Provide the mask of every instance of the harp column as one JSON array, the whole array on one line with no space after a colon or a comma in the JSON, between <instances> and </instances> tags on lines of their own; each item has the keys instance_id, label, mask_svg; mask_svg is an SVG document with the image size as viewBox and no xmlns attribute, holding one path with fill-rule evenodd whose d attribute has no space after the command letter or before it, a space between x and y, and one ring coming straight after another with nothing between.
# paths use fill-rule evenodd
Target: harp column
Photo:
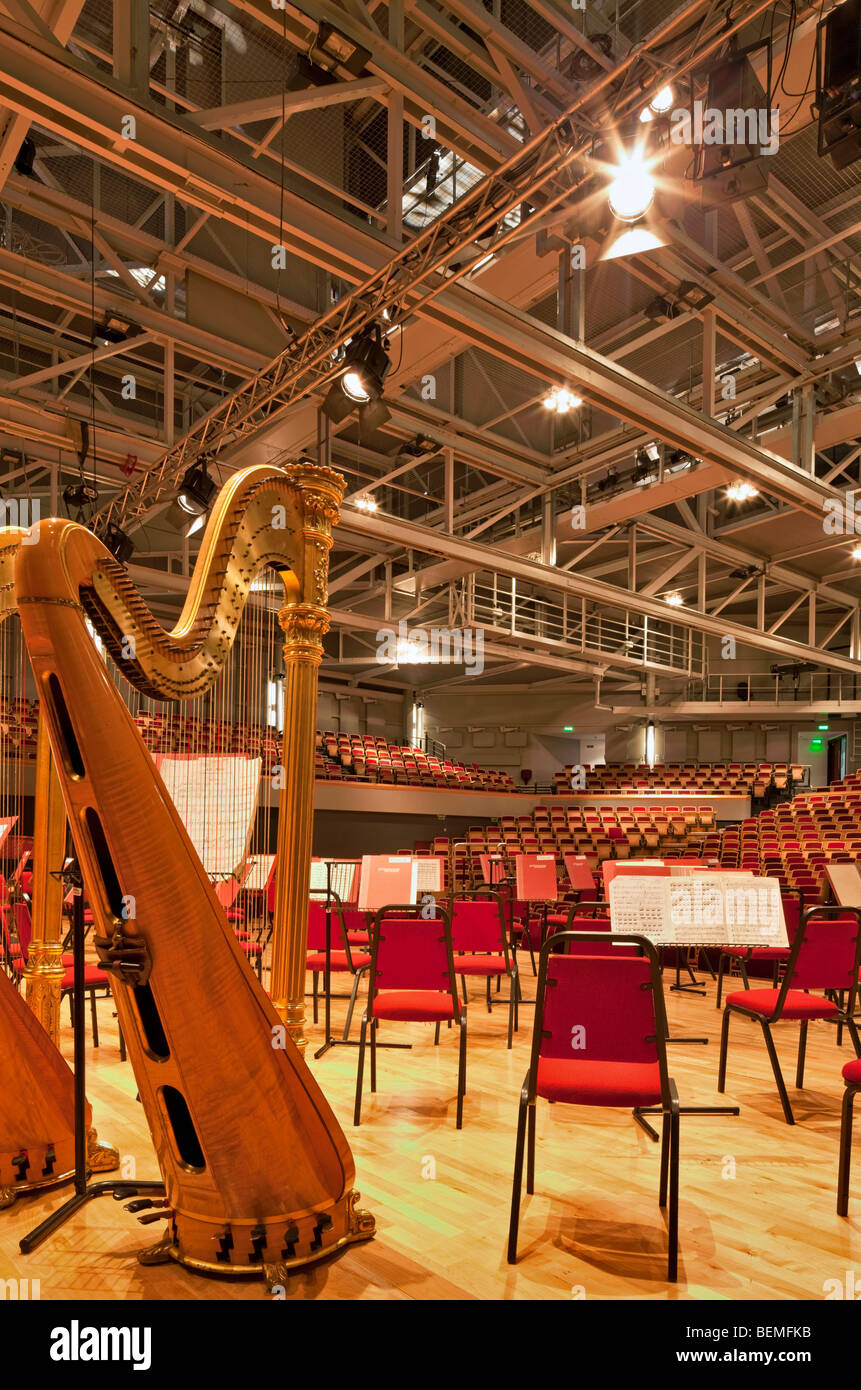
<instances>
[{"instance_id":1,"label":"harp column","mask_svg":"<svg viewBox=\"0 0 861 1390\"><path fill-rule=\"evenodd\" d=\"M52 755L44 714L40 708L37 733L33 869L32 934L25 973L27 1003L55 1044L59 1044L59 1019L61 996L61 982L65 973L62 963L62 880L53 876L63 869L66 841L66 810Z\"/></svg>"},{"instance_id":2,"label":"harp column","mask_svg":"<svg viewBox=\"0 0 861 1390\"><path fill-rule=\"evenodd\" d=\"M304 1049L305 992L308 903L313 834L315 747L318 670L323 654L323 639L329 628L328 599L328 563L333 527L337 522L345 484L341 475L325 467L302 463L284 469L289 479L301 491L303 510L303 574L284 577L288 600L278 616L284 635L285 682L282 775L277 842L277 866L272 947L271 998L297 1048Z\"/></svg>"}]
</instances>

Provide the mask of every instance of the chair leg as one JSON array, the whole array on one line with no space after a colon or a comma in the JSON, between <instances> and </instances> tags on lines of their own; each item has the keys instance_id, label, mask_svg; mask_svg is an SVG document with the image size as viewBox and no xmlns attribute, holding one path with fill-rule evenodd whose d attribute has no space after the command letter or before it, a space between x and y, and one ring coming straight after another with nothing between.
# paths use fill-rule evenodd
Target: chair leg
<instances>
[{"instance_id":1,"label":"chair leg","mask_svg":"<svg viewBox=\"0 0 861 1390\"><path fill-rule=\"evenodd\" d=\"M534 1194L535 1149L536 1131L536 1107L533 1105L528 1107L527 1152L527 1176L526 1187L528 1195Z\"/></svg>"},{"instance_id":2,"label":"chair leg","mask_svg":"<svg viewBox=\"0 0 861 1390\"><path fill-rule=\"evenodd\" d=\"M458 1073L457 1112L456 1129L462 1129L463 1123L463 1101L466 1091L466 1051L467 1029L466 1010L461 1010Z\"/></svg>"},{"instance_id":3,"label":"chair leg","mask_svg":"<svg viewBox=\"0 0 861 1390\"><path fill-rule=\"evenodd\" d=\"M771 1064L786 1122L789 1126L795 1123L774 1043L769 1026L765 1020L760 1020Z\"/></svg>"},{"instance_id":4,"label":"chair leg","mask_svg":"<svg viewBox=\"0 0 861 1390\"><path fill-rule=\"evenodd\" d=\"M374 1018L371 1024L370 1047L370 1089L372 1093L376 1093L376 1037L379 1020Z\"/></svg>"},{"instance_id":5,"label":"chair leg","mask_svg":"<svg viewBox=\"0 0 861 1390\"><path fill-rule=\"evenodd\" d=\"M527 1079L522 1087L518 1115L512 1193L507 1261L510 1265L517 1262L517 1245L523 1170L524 1146L526 1130L526 1112L528 1107L527 1094Z\"/></svg>"},{"instance_id":6,"label":"chair leg","mask_svg":"<svg viewBox=\"0 0 861 1390\"><path fill-rule=\"evenodd\" d=\"M679 1187L679 1126L680 1122L678 1096L674 1094L669 1118L670 1128L670 1168L668 1230L668 1281L676 1283L678 1266L678 1209Z\"/></svg>"},{"instance_id":7,"label":"chair leg","mask_svg":"<svg viewBox=\"0 0 861 1390\"><path fill-rule=\"evenodd\" d=\"M465 976L462 975L461 978L462 996L464 1005L466 1005L468 1001L467 992L466 981Z\"/></svg>"},{"instance_id":8,"label":"chair leg","mask_svg":"<svg viewBox=\"0 0 861 1390\"><path fill-rule=\"evenodd\" d=\"M352 1018L354 1010L360 977L362 972L359 970L354 973L353 984L349 1002L347 1014L342 1040L348 1042Z\"/></svg>"},{"instance_id":9,"label":"chair leg","mask_svg":"<svg viewBox=\"0 0 861 1390\"><path fill-rule=\"evenodd\" d=\"M745 989L750 989L750 982L747 970L746 963L743 959L740 959L739 964L742 977Z\"/></svg>"},{"instance_id":10,"label":"chair leg","mask_svg":"<svg viewBox=\"0 0 861 1390\"><path fill-rule=\"evenodd\" d=\"M90 989L91 1022L94 1048L99 1048L98 1024L95 989Z\"/></svg>"},{"instance_id":11,"label":"chair leg","mask_svg":"<svg viewBox=\"0 0 861 1390\"><path fill-rule=\"evenodd\" d=\"M669 1114L665 1111L663 1116L661 1144L659 1199L659 1208L665 1208L667 1200L667 1190L669 1167L671 1130Z\"/></svg>"},{"instance_id":12,"label":"chair leg","mask_svg":"<svg viewBox=\"0 0 861 1390\"><path fill-rule=\"evenodd\" d=\"M357 1070L356 1090L354 1108L354 1126L360 1125L363 1080L366 1039L368 1022L367 1009L363 1015L361 1024Z\"/></svg>"},{"instance_id":13,"label":"chair leg","mask_svg":"<svg viewBox=\"0 0 861 1390\"><path fill-rule=\"evenodd\" d=\"M488 974L486 981L486 987L487 1009L488 1013L492 1013L491 988L491 978Z\"/></svg>"},{"instance_id":14,"label":"chair leg","mask_svg":"<svg viewBox=\"0 0 861 1390\"><path fill-rule=\"evenodd\" d=\"M848 1204L852 1138L853 1106L857 1088L847 1084L843 1098L840 1141L837 1201L837 1214L845 1218L848 1214Z\"/></svg>"},{"instance_id":15,"label":"chair leg","mask_svg":"<svg viewBox=\"0 0 861 1390\"><path fill-rule=\"evenodd\" d=\"M509 976L509 1007L507 1047L510 1051L513 1045L513 1032L516 1025L515 1023L517 1008L517 1000L516 981L513 976Z\"/></svg>"},{"instance_id":16,"label":"chair leg","mask_svg":"<svg viewBox=\"0 0 861 1390\"><path fill-rule=\"evenodd\" d=\"M717 981L716 1009L720 1009L722 998L723 981L726 965L726 954L721 950L719 957Z\"/></svg>"},{"instance_id":17,"label":"chair leg","mask_svg":"<svg viewBox=\"0 0 861 1390\"><path fill-rule=\"evenodd\" d=\"M717 1090L720 1094L725 1091L730 1013L730 1007L725 1007L722 1022Z\"/></svg>"},{"instance_id":18,"label":"chair leg","mask_svg":"<svg viewBox=\"0 0 861 1390\"><path fill-rule=\"evenodd\" d=\"M806 1051L808 1024L807 1020L803 1020L800 1025L796 1075L796 1088L802 1089L803 1085Z\"/></svg>"},{"instance_id":19,"label":"chair leg","mask_svg":"<svg viewBox=\"0 0 861 1390\"><path fill-rule=\"evenodd\" d=\"M318 1020L318 983L319 973L315 971L312 974L312 988L313 1010L313 1022L316 1024Z\"/></svg>"},{"instance_id":20,"label":"chair leg","mask_svg":"<svg viewBox=\"0 0 861 1390\"><path fill-rule=\"evenodd\" d=\"M440 1035L440 1021L437 1021L435 1025L434 1040L434 1044L436 1047L439 1043Z\"/></svg>"}]
</instances>

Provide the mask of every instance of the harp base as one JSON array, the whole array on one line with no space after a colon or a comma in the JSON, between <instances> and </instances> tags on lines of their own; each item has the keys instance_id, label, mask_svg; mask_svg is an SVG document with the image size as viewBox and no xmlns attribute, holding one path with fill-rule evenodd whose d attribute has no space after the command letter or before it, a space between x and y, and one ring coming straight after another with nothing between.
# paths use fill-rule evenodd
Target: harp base
<instances>
[{"instance_id":1,"label":"harp base","mask_svg":"<svg viewBox=\"0 0 861 1390\"><path fill-rule=\"evenodd\" d=\"M349 1244L374 1238L376 1221L370 1213L357 1207L360 1193L353 1191L340 1200L329 1212L305 1215L293 1221L283 1218L253 1226L250 1222L215 1225L177 1212L170 1227L157 1245L139 1253L138 1260L144 1264L166 1263L170 1259L197 1273L228 1278L264 1277L270 1287L279 1284L291 1272L328 1258ZM258 1236L265 1234L267 1254L270 1250L274 1258L267 1258L253 1246L253 1236ZM222 1246L223 1259L212 1259L209 1252L216 1242Z\"/></svg>"},{"instance_id":2,"label":"harp base","mask_svg":"<svg viewBox=\"0 0 861 1390\"><path fill-rule=\"evenodd\" d=\"M19 1195L24 1195L53 1187L69 1181L75 1177L74 1167L67 1172L56 1174L38 1181L25 1183L17 1183L13 1185L0 1187L0 1209L11 1206Z\"/></svg>"}]
</instances>

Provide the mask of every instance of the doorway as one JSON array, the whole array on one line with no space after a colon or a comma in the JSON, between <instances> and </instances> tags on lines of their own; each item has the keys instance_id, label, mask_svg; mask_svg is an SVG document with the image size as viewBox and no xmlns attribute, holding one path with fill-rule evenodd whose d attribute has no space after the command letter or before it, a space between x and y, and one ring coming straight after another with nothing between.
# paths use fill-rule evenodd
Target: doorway
<instances>
[{"instance_id":1,"label":"doorway","mask_svg":"<svg viewBox=\"0 0 861 1390\"><path fill-rule=\"evenodd\" d=\"M847 736L845 733L829 739L827 751L827 781L829 785L840 780L845 776L847 755Z\"/></svg>"}]
</instances>

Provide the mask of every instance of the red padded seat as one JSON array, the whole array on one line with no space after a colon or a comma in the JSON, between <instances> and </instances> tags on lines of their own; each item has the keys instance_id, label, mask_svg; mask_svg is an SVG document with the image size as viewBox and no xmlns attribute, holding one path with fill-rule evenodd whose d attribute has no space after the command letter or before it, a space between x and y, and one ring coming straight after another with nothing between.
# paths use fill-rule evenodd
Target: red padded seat
<instances>
[{"instance_id":1,"label":"red padded seat","mask_svg":"<svg viewBox=\"0 0 861 1390\"><path fill-rule=\"evenodd\" d=\"M400 1021L447 1021L454 1018L454 1005L450 994L436 991L414 990L393 990L375 995L368 1013L370 1017Z\"/></svg>"},{"instance_id":2,"label":"red padded seat","mask_svg":"<svg viewBox=\"0 0 861 1390\"><path fill-rule=\"evenodd\" d=\"M306 968L313 972L321 972L326 970L326 951L309 952L306 961ZM332 950L330 956L330 968L334 971L350 971L351 965L345 951L338 951ZM352 954L352 968L358 971L370 965L371 957L367 954Z\"/></svg>"},{"instance_id":3,"label":"red padded seat","mask_svg":"<svg viewBox=\"0 0 861 1390\"><path fill-rule=\"evenodd\" d=\"M781 1017L790 1020L807 1020L833 1017L839 1013L838 1005L818 994L808 994L799 990L788 990ZM727 996L727 1005L750 1011L768 1019L773 1014L781 993L779 989L740 990Z\"/></svg>"},{"instance_id":4,"label":"red padded seat","mask_svg":"<svg viewBox=\"0 0 861 1390\"><path fill-rule=\"evenodd\" d=\"M637 1063L610 1061L585 1061L539 1057L536 1093L546 1099L570 1104L629 1107L657 1105L661 1103L661 1076L658 1062Z\"/></svg>"}]
</instances>

